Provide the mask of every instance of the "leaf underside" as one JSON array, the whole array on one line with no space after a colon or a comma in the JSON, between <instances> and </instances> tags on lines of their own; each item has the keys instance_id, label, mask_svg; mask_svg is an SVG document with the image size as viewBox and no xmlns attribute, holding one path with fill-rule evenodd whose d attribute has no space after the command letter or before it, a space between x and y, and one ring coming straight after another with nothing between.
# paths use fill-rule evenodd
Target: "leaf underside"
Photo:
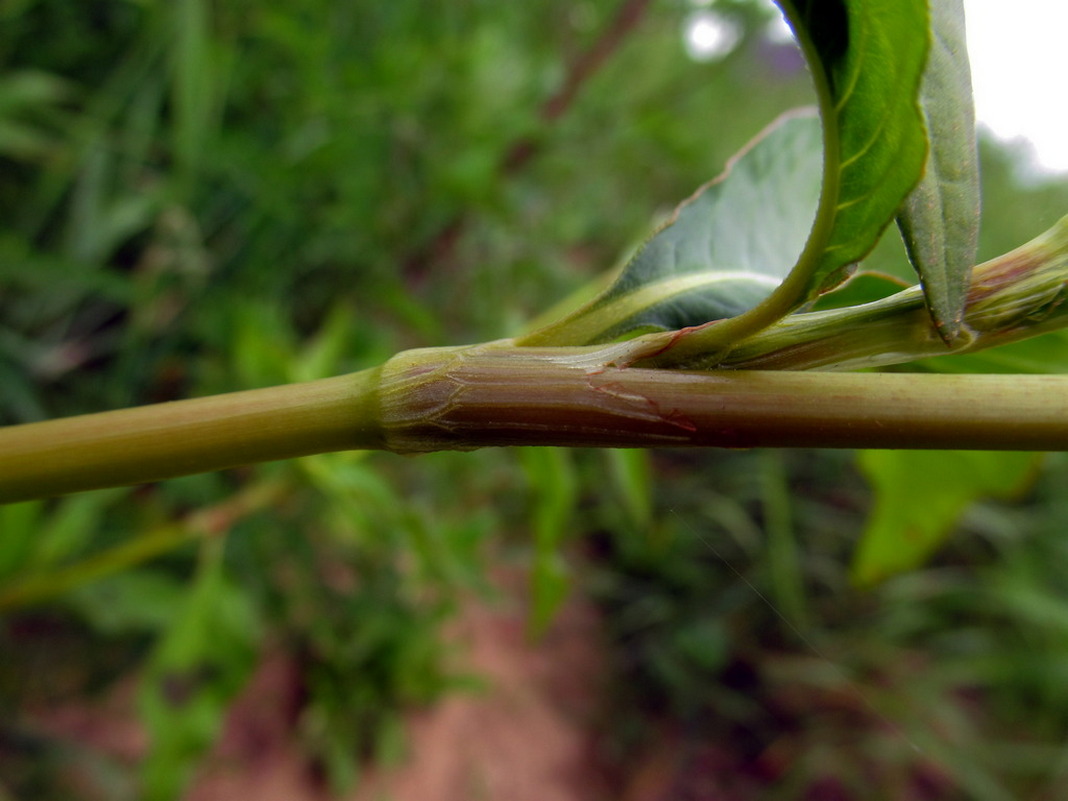
<instances>
[{"instance_id":1,"label":"leaf underside","mask_svg":"<svg viewBox=\"0 0 1068 801\"><path fill-rule=\"evenodd\" d=\"M517 344L595 344L612 340L635 331L673 330L734 316L753 307L770 294L788 273L805 242L817 206L821 174L821 138L819 121L812 110L786 115L767 128L734 159L723 174L687 199L630 261L614 284L589 304L562 321L525 338Z\"/></svg>"},{"instance_id":2,"label":"leaf underside","mask_svg":"<svg viewBox=\"0 0 1068 801\"><path fill-rule=\"evenodd\" d=\"M949 344L960 330L968 278L977 252L980 204L978 162L970 72L967 51L962 0L940 0L931 6L932 44L921 88L921 102L931 142L924 176L908 198L898 217L898 222L910 259L922 282L928 307L939 334Z\"/></svg>"},{"instance_id":3,"label":"leaf underside","mask_svg":"<svg viewBox=\"0 0 1068 801\"><path fill-rule=\"evenodd\" d=\"M830 230L814 265L797 265L811 273L805 300L843 279L845 271L869 253L920 177L926 156L927 139L917 95L927 53L929 21L925 0L779 0L807 52L819 94L830 96L821 108L824 125L832 127L824 192L819 213Z\"/></svg>"},{"instance_id":4,"label":"leaf underside","mask_svg":"<svg viewBox=\"0 0 1068 801\"><path fill-rule=\"evenodd\" d=\"M791 114L772 126L736 157L725 175L703 188L676 210L675 216L650 239L607 291L566 318L518 341L522 345L574 345L599 343L652 331L683 331L671 344L683 364L702 352L714 353L797 309L845 278L854 264L869 252L919 179L927 153L924 119L917 99L927 51L928 14L925 0L781 0L809 60L820 102L820 123L809 114ZM704 325L747 313L753 323L737 325L727 343L721 340L731 328Z\"/></svg>"}]
</instances>

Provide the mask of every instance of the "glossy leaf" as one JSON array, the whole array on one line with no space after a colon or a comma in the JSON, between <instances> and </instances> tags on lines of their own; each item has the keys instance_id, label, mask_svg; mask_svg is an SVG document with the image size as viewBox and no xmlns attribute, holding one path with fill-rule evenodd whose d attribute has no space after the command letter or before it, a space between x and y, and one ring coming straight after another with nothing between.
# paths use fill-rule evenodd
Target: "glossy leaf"
<instances>
[{"instance_id":1,"label":"glossy leaf","mask_svg":"<svg viewBox=\"0 0 1068 801\"><path fill-rule=\"evenodd\" d=\"M856 552L852 569L854 581L864 585L873 584L894 574L917 568L926 562L945 541L967 506L984 497L1008 498L1023 490L1037 469L1041 455L1021 452L871 450L859 453L859 464L876 491L875 505Z\"/></svg>"},{"instance_id":2,"label":"glossy leaf","mask_svg":"<svg viewBox=\"0 0 1068 801\"><path fill-rule=\"evenodd\" d=\"M975 259L978 243L980 197L974 111L962 0L940 0L931 6L932 44L921 88L921 102L931 142L924 176L908 198L897 220L911 261L922 281L928 306L937 329L947 344L955 338L961 326L968 276Z\"/></svg>"},{"instance_id":3,"label":"glossy leaf","mask_svg":"<svg viewBox=\"0 0 1068 801\"><path fill-rule=\"evenodd\" d=\"M818 202L821 172L820 125L813 111L784 116L763 132L729 164L725 172L680 205L668 222L642 247L607 291L563 320L519 340L519 345L590 344L605 342L634 331L672 330L738 315L766 298L788 273L804 245Z\"/></svg>"}]
</instances>

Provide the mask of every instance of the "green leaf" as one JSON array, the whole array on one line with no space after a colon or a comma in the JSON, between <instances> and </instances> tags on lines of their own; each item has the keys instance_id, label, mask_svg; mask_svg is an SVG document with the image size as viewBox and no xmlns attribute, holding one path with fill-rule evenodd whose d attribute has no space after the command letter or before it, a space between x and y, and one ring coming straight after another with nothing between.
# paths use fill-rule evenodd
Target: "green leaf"
<instances>
[{"instance_id":1,"label":"green leaf","mask_svg":"<svg viewBox=\"0 0 1068 801\"><path fill-rule=\"evenodd\" d=\"M843 269L856 263L870 251L920 177L927 151L927 139L917 97L928 49L929 23L926 0L779 0L809 59L817 89L825 131L825 178L818 219L812 237L818 241L824 227L828 229L824 246L809 256L815 263L799 263L797 270L808 273L808 296L826 285L839 283Z\"/></svg>"},{"instance_id":2,"label":"green leaf","mask_svg":"<svg viewBox=\"0 0 1068 801\"><path fill-rule=\"evenodd\" d=\"M804 245L818 202L821 171L819 122L813 112L787 114L767 128L730 163L725 172L681 204L672 216L629 262L614 284L590 303L560 321L518 340L519 345L584 345L610 341L634 331L673 330L741 314L767 297L788 273Z\"/></svg>"},{"instance_id":3,"label":"green leaf","mask_svg":"<svg viewBox=\"0 0 1068 801\"><path fill-rule=\"evenodd\" d=\"M1017 452L947 451L869 451L859 453L859 464L876 492L875 505L855 554L852 572L854 582L864 585L876 583L894 574L919 567L942 545L967 507L982 497L1008 498L1022 491L1034 474L1043 455Z\"/></svg>"},{"instance_id":4,"label":"green leaf","mask_svg":"<svg viewBox=\"0 0 1068 801\"><path fill-rule=\"evenodd\" d=\"M58 105L73 94L73 87L66 80L50 73L36 70L9 71L0 78L0 119L9 117L21 112Z\"/></svg>"},{"instance_id":5,"label":"green leaf","mask_svg":"<svg viewBox=\"0 0 1068 801\"><path fill-rule=\"evenodd\" d=\"M184 599L184 585L169 574L154 569L129 569L97 582L86 583L76 588L67 599L67 603L72 607L98 632L109 635L162 631L171 620Z\"/></svg>"},{"instance_id":6,"label":"green leaf","mask_svg":"<svg viewBox=\"0 0 1068 801\"><path fill-rule=\"evenodd\" d=\"M59 564L84 551L101 529L108 509L118 500L128 494L128 490L123 488L96 491L63 498L44 524L39 528L32 558L26 566L27 570L41 570Z\"/></svg>"},{"instance_id":7,"label":"green leaf","mask_svg":"<svg viewBox=\"0 0 1068 801\"><path fill-rule=\"evenodd\" d=\"M964 322L969 336L948 349L933 329L919 285L879 300L837 308L836 296L848 291L848 284L822 297L817 305L830 304L826 311L793 314L735 347L721 364L732 369L849 369L915 362L924 369L948 372L1068 372L1065 341L1051 333L1065 328L1068 318L1068 223L1068 216L1034 240L974 268L969 285ZM1022 341L1037 337L1035 344Z\"/></svg>"},{"instance_id":8,"label":"green leaf","mask_svg":"<svg viewBox=\"0 0 1068 801\"><path fill-rule=\"evenodd\" d=\"M7 578L16 576L33 556L38 531L44 510L43 501L29 501L21 503L0 505L0 532L3 536L3 546L0 550L0 587L5 586Z\"/></svg>"},{"instance_id":9,"label":"green leaf","mask_svg":"<svg viewBox=\"0 0 1068 801\"><path fill-rule=\"evenodd\" d=\"M733 319L651 343L632 361L663 366L688 366L720 362L734 345L771 325L846 278L853 266L868 254L921 176L927 150L927 137L917 97L929 45L929 20L926 0L778 0L808 59L813 76L823 128L823 180L817 214L806 246L784 282L758 306Z\"/></svg>"},{"instance_id":10,"label":"green leaf","mask_svg":"<svg viewBox=\"0 0 1068 801\"><path fill-rule=\"evenodd\" d=\"M931 5L932 44L921 88L921 102L931 143L924 176L908 198L897 220L911 261L921 279L932 319L944 341L951 342L960 332L968 277L977 252L980 204L979 175L971 81L965 36L963 0L941 0Z\"/></svg>"},{"instance_id":11,"label":"green leaf","mask_svg":"<svg viewBox=\"0 0 1068 801\"><path fill-rule=\"evenodd\" d=\"M717 361L737 342L763 329L844 279L853 265L869 252L920 178L927 152L926 132L917 97L928 49L928 15L925 0L784 0L780 3L794 28L812 68L822 124L823 167L813 161L812 121L797 116L776 126L745 151L725 177L702 190L639 253L610 290L581 311L522 340L520 345L574 345L604 342L634 332L683 330L638 342L629 358L665 367ZM814 219L807 236L799 231ZM813 215L813 193L819 194Z\"/></svg>"}]
</instances>

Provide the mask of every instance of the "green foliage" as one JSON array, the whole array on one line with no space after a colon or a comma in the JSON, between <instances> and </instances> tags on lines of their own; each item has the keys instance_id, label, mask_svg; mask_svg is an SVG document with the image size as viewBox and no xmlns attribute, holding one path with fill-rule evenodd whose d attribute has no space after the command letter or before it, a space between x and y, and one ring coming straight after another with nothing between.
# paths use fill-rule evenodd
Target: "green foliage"
<instances>
[{"instance_id":1,"label":"green foliage","mask_svg":"<svg viewBox=\"0 0 1068 801\"><path fill-rule=\"evenodd\" d=\"M404 754L402 711L431 704L445 692L464 686L460 679L445 669L441 627L450 616L450 605L440 602L419 602L412 596L417 589L399 570L359 558L367 566L369 578L354 587L304 587L284 600L293 625L293 648L301 662L308 699L300 715L300 732L305 753L323 769L330 785L336 792L351 791L358 781L361 761L370 758L381 764L396 764Z\"/></svg>"},{"instance_id":2,"label":"green foliage","mask_svg":"<svg viewBox=\"0 0 1068 801\"><path fill-rule=\"evenodd\" d=\"M772 295L755 308L729 322L682 332L654 349L657 365L700 362L717 363L737 342L771 324L844 280L857 261L867 255L922 173L927 141L915 96L929 44L927 5L920 0L903 4L873 0L834 2L781 3L804 50L813 74L823 129L823 176L819 205L808 240L794 267Z\"/></svg>"},{"instance_id":3,"label":"green foliage","mask_svg":"<svg viewBox=\"0 0 1068 801\"><path fill-rule=\"evenodd\" d=\"M897 799L937 777L938 797L1022 798L1063 782L1063 764L1056 756L1068 721L1063 676L1068 667L1068 641L1062 624L1068 604L1061 578L1064 458L1054 457L1024 506L987 504L966 520L967 535L952 539L934 563L889 577L878 586L856 590L848 568L859 513L866 504L866 489L844 453L782 453L781 478L791 489L797 539L802 545L794 576L804 589L811 614L808 628L779 599L770 551L778 545L768 527L768 455L742 452L725 459L702 459L679 453L658 455L658 511L653 525L636 531L614 526L602 545L610 552L587 580L604 610L616 660L622 718L612 731L616 747L664 737L634 713L637 708L674 709L690 735L684 742L697 749L706 737L730 774L765 776L752 793L800 799L829 786L846 798ZM596 513L614 519L607 505Z\"/></svg>"},{"instance_id":4,"label":"green foliage","mask_svg":"<svg viewBox=\"0 0 1068 801\"><path fill-rule=\"evenodd\" d=\"M56 133L52 128L63 119L62 104L69 96L71 88L65 81L47 73L34 70L6 73L0 81L0 155L13 159L31 161L47 157L56 144Z\"/></svg>"},{"instance_id":5,"label":"green foliage","mask_svg":"<svg viewBox=\"0 0 1068 801\"><path fill-rule=\"evenodd\" d=\"M613 285L587 306L517 342L521 345L582 344L610 341L643 329L666 332L633 350L627 364L650 357L657 366L713 366L724 361L733 347L840 283L874 247L887 224L900 212L902 231L934 319L945 340L952 339L962 322L965 284L972 262L977 231L978 186L968 64L963 45L963 10L959 5L943 6L931 21L925 3L858 2L782 3L813 69L822 126L822 173L816 173L816 140L800 121L785 122L738 156L726 176L697 192L629 263ZM803 249L800 242L818 192L818 204ZM927 128L918 98L925 61L927 65L922 96ZM927 58L930 41L939 41L934 56ZM931 146L930 170L923 168Z\"/></svg>"},{"instance_id":6,"label":"green foliage","mask_svg":"<svg viewBox=\"0 0 1068 801\"><path fill-rule=\"evenodd\" d=\"M631 528L644 529L651 525L653 518L653 478L649 455L646 451L635 449L612 449L605 452L605 457L608 462L607 469L613 485L618 505L625 515L626 525Z\"/></svg>"}]
</instances>

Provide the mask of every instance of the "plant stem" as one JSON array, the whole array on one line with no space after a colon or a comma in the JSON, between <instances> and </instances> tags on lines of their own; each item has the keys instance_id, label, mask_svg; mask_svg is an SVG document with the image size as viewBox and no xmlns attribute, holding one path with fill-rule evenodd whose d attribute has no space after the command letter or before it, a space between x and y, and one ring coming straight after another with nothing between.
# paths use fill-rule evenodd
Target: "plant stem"
<instances>
[{"instance_id":1,"label":"plant stem","mask_svg":"<svg viewBox=\"0 0 1068 801\"><path fill-rule=\"evenodd\" d=\"M718 366L735 369L776 370L824 369L845 370L898 364L930 357L972 353L1068 327L1068 216L1039 237L1012 251L975 267L967 292L960 335L948 346L930 321L921 287L915 286L878 301L834 310L792 315L735 346Z\"/></svg>"},{"instance_id":2,"label":"plant stem","mask_svg":"<svg viewBox=\"0 0 1068 801\"><path fill-rule=\"evenodd\" d=\"M374 391L378 373L377 369L323 380L0 428L0 503L90 489L135 484L254 463L337 450L382 447L381 434L375 426Z\"/></svg>"},{"instance_id":3,"label":"plant stem","mask_svg":"<svg viewBox=\"0 0 1068 801\"><path fill-rule=\"evenodd\" d=\"M411 452L517 445L624 447L709 446L743 448L760 446L1068 450L1068 379L1057 376L826 373L782 371L675 371L614 366L627 352L627 343L585 348L516 348L509 340L475 346L404 351L379 368L330 379L0 429L0 502L134 483L326 451L372 449Z\"/></svg>"},{"instance_id":4,"label":"plant stem","mask_svg":"<svg viewBox=\"0 0 1068 801\"><path fill-rule=\"evenodd\" d=\"M626 343L605 348L507 348L495 343L471 348L413 351L397 356L384 366L380 394L385 448L401 453L508 445L555 445L608 447L705 446L743 448L767 446L1049 450L1068 449L1068 380L1058 376L897 374L766 371L680 371L612 367L612 349L626 353Z\"/></svg>"}]
</instances>

